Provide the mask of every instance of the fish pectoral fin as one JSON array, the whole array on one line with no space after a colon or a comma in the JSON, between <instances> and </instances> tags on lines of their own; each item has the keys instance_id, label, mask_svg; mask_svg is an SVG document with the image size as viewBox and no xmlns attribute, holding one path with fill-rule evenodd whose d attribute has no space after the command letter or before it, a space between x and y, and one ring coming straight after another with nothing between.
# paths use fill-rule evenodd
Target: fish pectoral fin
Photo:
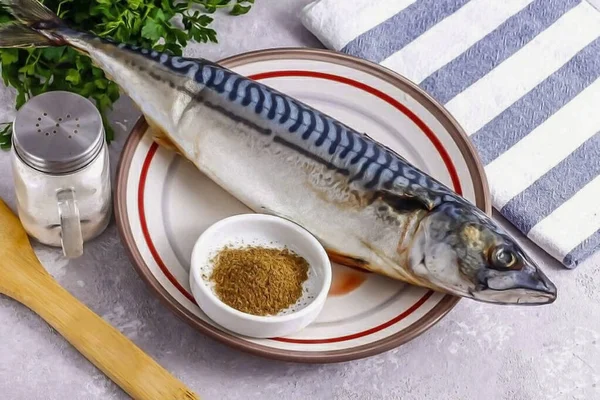
<instances>
[{"instance_id":1,"label":"fish pectoral fin","mask_svg":"<svg viewBox=\"0 0 600 400\"><path fill-rule=\"evenodd\" d=\"M152 135L153 139L158 145L181 155L181 151L179 149L157 124L150 118L144 116L147 122Z\"/></svg>"},{"instance_id":2,"label":"fish pectoral fin","mask_svg":"<svg viewBox=\"0 0 600 400\"><path fill-rule=\"evenodd\" d=\"M329 249L325 249L331 261L363 272L371 272L371 268L369 268L369 263L362 259L341 253L335 250Z\"/></svg>"},{"instance_id":3,"label":"fish pectoral fin","mask_svg":"<svg viewBox=\"0 0 600 400\"><path fill-rule=\"evenodd\" d=\"M423 210L428 211L432 209L433 205L418 197L406 194L400 194L392 191L384 190L379 190L374 198L383 202L399 213L407 213L419 210Z\"/></svg>"},{"instance_id":4,"label":"fish pectoral fin","mask_svg":"<svg viewBox=\"0 0 600 400\"><path fill-rule=\"evenodd\" d=\"M341 253L335 250L326 248L326 251L331 261L356 270L367 273L373 273L391 278L412 285L431 288L426 281L419 280L413 275L399 266L391 269L380 266L376 266L362 259ZM384 263L397 265L393 261L384 256L379 255Z\"/></svg>"}]
</instances>

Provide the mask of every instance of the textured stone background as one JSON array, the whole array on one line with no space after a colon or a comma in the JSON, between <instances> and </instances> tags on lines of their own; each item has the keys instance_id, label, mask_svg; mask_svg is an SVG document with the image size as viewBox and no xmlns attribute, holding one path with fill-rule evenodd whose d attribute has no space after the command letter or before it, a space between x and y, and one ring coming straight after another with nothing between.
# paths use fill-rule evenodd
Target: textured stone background
<instances>
[{"instance_id":1,"label":"textured stone background","mask_svg":"<svg viewBox=\"0 0 600 400\"><path fill-rule=\"evenodd\" d=\"M200 334L185 324L159 303L140 280L127 258L113 222L101 237L88 245L84 258L69 262L63 260L59 251L37 246L36 251L43 264L66 289L123 332L166 368L206 399L398 399L409 400L438 399L505 399L509 400L600 399L600 254L571 272L537 251L533 253L559 288L558 300L551 306L525 308L492 306L464 300L445 318L426 333L400 348L366 359L334 365L303 365L266 360L231 349ZM103 399L126 399L126 395L28 309L0 295L0 400ZM243 18L220 18L216 24L221 40L220 45L191 45L187 53L215 60L249 50L287 46L322 46L297 21L298 12L309 0L258 0L255 9ZM121 126L117 141L110 146L113 173L128 129L138 116L128 101L119 101L113 117ZM7 153L0 153L0 196L14 207L14 196ZM12 115L13 93L0 86L0 122Z\"/></svg>"}]
</instances>

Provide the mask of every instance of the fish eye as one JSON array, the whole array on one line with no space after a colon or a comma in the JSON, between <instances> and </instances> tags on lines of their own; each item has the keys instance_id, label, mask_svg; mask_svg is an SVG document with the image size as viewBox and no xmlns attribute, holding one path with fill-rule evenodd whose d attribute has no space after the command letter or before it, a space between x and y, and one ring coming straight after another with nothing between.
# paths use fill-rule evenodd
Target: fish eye
<instances>
[{"instance_id":1,"label":"fish eye","mask_svg":"<svg viewBox=\"0 0 600 400\"><path fill-rule=\"evenodd\" d=\"M489 261L492 267L496 269L515 269L517 266L517 256L513 251L502 246L499 246L492 250Z\"/></svg>"}]
</instances>

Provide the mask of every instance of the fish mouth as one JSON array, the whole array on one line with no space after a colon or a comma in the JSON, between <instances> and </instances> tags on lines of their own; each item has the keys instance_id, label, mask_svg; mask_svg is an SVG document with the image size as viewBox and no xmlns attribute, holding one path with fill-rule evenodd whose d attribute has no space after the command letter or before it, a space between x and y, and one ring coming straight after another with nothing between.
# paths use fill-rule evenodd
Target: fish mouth
<instances>
[{"instance_id":1,"label":"fish mouth","mask_svg":"<svg viewBox=\"0 0 600 400\"><path fill-rule=\"evenodd\" d=\"M490 288L476 291L471 291L470 294L477 300L489 303L513 305L543 305L553 303L557 297L556 292L543 292L529 289L521 288L501 290L489 289Z\"/></svg>"},{"instance_id":2,"label":"fish mouth","mask_svg":"<svg viewBox=\"0 0 600 400\"><path fill-rule=\"evenodd\" d=\"M557 287L538 269L531 271L515 271L505 275L491 276L480 282L477 288L469 291L473 298L485 302L500 304L537 305L551 304L557 299Z\"/></svg>"}]
</instances>

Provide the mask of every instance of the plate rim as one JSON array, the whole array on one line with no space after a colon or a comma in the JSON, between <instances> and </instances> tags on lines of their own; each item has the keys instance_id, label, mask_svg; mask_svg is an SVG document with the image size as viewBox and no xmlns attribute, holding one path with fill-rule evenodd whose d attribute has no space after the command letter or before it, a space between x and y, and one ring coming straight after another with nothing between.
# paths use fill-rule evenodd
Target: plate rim
<instances>
[{"instance_id":1,"label":"plate rim","mask_svg":"<svg viewBox=\"0 0 600 400\"><path fill-rule=\"evenodd\" d=\"M135 242L128 219L126 195L127 191L127 180L134 153L148 126L143 114L132 129L122 149L117 168L114 202L115 218L118 231L129 258L138 274L159 300L178 317L200 332L235 349L263 357L284 361L311 363L324 363L343 362L373 356L403 345L427 331L452 310L462 298L454 296L447 295L415 323L402 331L377 341L350 348L335 350L305 352L297 350L279 349L247 341L199 319L172 297L149 270ZM250 62L267 61L290 58L329 62L357 69L375 76L394 86L399 86L433 114L449 133L465 160L475 188L477 206L490 215L492 209L489 188L483 165L478 155L463 129L444 107L410 80L378 64L334 51L325 49L284 47L280 48L250 51L222 59L218 63L231 69Z\"/></svg>"}]
</instances>

